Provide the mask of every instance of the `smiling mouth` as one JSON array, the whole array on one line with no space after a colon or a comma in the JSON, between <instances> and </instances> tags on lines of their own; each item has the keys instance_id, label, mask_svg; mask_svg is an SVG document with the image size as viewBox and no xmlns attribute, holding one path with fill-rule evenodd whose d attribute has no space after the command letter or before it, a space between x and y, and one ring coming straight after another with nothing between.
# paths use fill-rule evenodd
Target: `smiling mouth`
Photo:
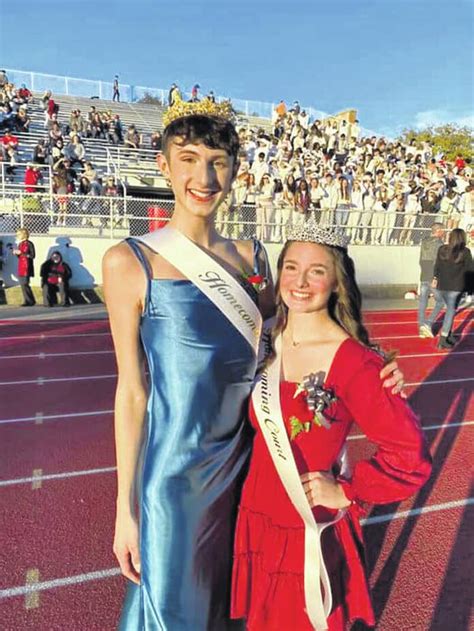
<instances>
[{"instance_id":1,"label":"smiling mouth","mask_svg":"<svg viewBox=\"0 0 474 631\"><path fill-rule=\"evenodd\" d=\"M204 203L212 201L215 198L219 191L201 191L194 189L188 189L188 192L193 199L201 203Z\"/></svg>"},{"instance_id":2,"label":"smiling mouth","mask_svg":"<svg viewBox=\"0 0 474 631\"><path fill-rule=\"evenodd\" d=\"M307 292L303 292L292 290L290 293L292 297L296 299L301 301L308 300L311 298L311 294Z\"/></svg>"}]
</instances>

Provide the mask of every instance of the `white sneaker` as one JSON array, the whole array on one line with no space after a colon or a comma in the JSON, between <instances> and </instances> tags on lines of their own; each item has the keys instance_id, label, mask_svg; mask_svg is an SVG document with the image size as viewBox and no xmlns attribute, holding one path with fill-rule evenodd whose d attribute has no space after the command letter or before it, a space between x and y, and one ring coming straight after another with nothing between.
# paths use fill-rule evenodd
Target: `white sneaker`
<instances>
[{"instance_id":1,"label":"white sneaker","mask_svg":"<svg viewBox=\"0 0 474 631\"><path fill-rule=\"evenodd\" d=\"M435 337L429 325L425 324L422 324L419 328L419 337L422 338L433 338Z\"/></svg>"}]
</instances>

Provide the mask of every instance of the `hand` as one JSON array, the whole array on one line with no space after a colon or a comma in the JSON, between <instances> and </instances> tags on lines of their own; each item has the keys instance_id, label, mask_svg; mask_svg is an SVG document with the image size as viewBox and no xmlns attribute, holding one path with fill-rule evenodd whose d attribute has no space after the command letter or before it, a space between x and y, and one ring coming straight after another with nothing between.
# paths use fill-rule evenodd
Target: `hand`
<instances>
[{"instance_id":1,"label":"hand","mask_svg":"<svg viewBox=\"0 0 474 631\"><path fill-rule=\"evenodd\" d=\"M308 500L311 507L320 506L331 509L338 509L347 508L351 503L344 493L343 488L334 478L331 472L319 471L317 472L309 472L300 476Z\"/></svg>"},{"instance_id":2,"label":"hand","mask_svg":"<svg viewBox=\"0 0 474 631\"><path fill-rule=\"evenodd\" d=\"M400 370L396 361L392 361L383 367L380 373L380 377L383 381L383 387L388 388L392 387L392 394L398 394L406 400L407 396L403 390L404 384L404 373Z\"/></svg>"},{"instance_id":3,"label":"hand","mask_svg":"<svg viewBox=\"0 0 474 631\"><path fill-rule=\"evenodd\" d=\"M141 568L139 546L139 533L137 520L131 515L123 515L118 513L116 518L115 533L113 551L119 563L123 575L136 584L140 584L140 572Z\"/></svg>"}]
</instances>

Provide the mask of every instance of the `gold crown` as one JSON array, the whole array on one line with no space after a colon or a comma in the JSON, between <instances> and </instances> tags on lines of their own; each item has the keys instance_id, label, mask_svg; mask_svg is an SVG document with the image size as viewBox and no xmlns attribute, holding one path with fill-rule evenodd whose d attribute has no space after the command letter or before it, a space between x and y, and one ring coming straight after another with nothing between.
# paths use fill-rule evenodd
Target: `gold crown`
<instances>
[{"instance_id":1,"label":"gold crown","mask_svg":"<svg viewBox=\"0 0 474 631\"><path fill-rule=\"evenodd\" d=\"M200 115L212 117L217 117L232 121L234 117L234 111L231 104L228 100L221 103L215 103L207 97L197 102L185 102L177 95L174 100L173 105L166 110L163 115L163 122L165 127L175 120L185 117L196 115Z\"/></svg>"}]
</instances>

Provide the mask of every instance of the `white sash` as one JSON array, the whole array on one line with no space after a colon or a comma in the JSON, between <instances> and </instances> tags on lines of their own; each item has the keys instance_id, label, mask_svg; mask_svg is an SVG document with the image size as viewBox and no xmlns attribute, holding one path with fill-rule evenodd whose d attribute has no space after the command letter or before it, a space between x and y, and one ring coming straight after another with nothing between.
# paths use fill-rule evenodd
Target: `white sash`
<instances>
[{"instance_id":1,"label":"white sash","mask_svg":"<svg viewBox=\"0 0 474 631\"><path fill-rule=\"evenodd\" d=\"M257 356L262 327L262 317L257 307L235 278L218 263L198 246L176 229L170 226L161 229L143 236L135 238L161 255L190 280L216 305L247 341Z\"/></svg>"},{"instance_id":2,"label":"white sash","mask_svg":"<svg viewBox=\"0 0 474 631\"><path fill-rule=\"evenodd\" d=\"M261 374L255 386L252 396L256 416L277 472L292 502L302 519L305 527L304 568L304 580L306 612L315 630L322 631L327 629L327 620L332 608L332 597L330 584L321 549L321 535L324 529L340 520L346 511L341 509L333 521L319 524L316 521L302 485L282 416L280 401L281 335L275 341L276 358ZM264 343L268 344L269 337L267 330L264 335Z\"/></svg>"}]
</instances>

